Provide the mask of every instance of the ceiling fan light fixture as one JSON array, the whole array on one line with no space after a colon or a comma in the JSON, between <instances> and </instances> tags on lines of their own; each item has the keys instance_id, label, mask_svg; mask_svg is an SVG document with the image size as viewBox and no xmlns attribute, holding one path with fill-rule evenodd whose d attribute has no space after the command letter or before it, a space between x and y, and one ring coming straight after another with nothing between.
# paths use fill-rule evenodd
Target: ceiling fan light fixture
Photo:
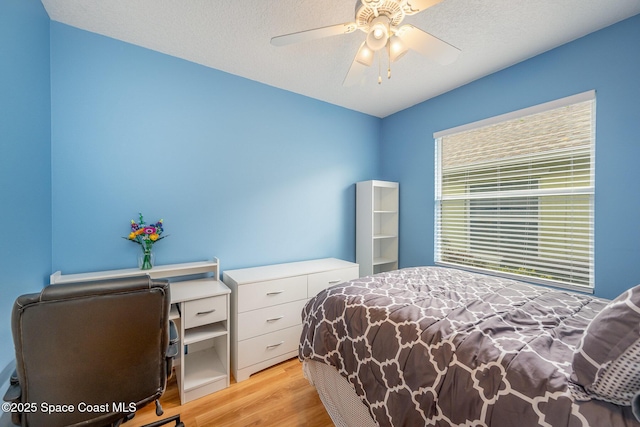
<instances>
[{"instance_id":1,"label":"ceiling fan light fixture","mask_svg":"<svg viewBox=\"0 0 640 427\"><path fill-rule=\"evenodd\" d=\"M406 54L408 50L407 46L405 44L399 36L393 35L389 40L389 57L392 63L398 60Z\"/></svg>"},{"instance_id":2,"label":"ceiling fan light fixture","mask_svg":"<svg viewBox=\"0 0 640 427\"><path fill-rule=\"evenodd\" d=\"M366 43L369 48L374 51L377 51L385 47L389 38L389 18L385 16L379 16L373 20L370 25L368 34L366 39Z\"/></svg>"},{"instance_id":3,"label":"ceiling fan light fixture","mask_svg":"<svg viewBox=\"0 0 640 427\"><path fill-rule=\"evenodd\" d=\"M368 47L368 46L365 42L358 51L355 59L360 63L366 66L371 66L374 58L374 51Z\"/></svg>"}]
</instances>

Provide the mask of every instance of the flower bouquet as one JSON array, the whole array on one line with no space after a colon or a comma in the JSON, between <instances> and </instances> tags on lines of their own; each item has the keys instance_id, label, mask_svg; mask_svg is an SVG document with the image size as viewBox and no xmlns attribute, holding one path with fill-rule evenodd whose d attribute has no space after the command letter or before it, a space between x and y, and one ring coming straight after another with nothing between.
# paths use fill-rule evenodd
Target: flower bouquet
<instances>
[{"instance_id":1,"label":"flower bouquet","mask_svg":"<svg viewBox=\"0 0 640 427\"><path fill-rule=\"evenodd\" d=\"M168 236L162 236L163 230L163 220L161 219L154 224L145 224L142 213L139 213L139 221L137 222L131 219L131 231L128 237L122 237L140 245L142 250L139 262L139 267L143 270L147 270L152 268L154 263L152 248L153 244Z\"/></svg>"}]
</instances>

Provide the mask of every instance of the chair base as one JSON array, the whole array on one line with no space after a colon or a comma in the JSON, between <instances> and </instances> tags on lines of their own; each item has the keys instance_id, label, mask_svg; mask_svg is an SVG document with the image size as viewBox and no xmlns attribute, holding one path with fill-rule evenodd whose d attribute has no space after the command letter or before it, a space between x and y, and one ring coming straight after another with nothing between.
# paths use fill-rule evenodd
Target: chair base
<instances>
[{"instance_id":1,"label":"chair base","mask_svg":"<svg viewBox=\"0 0 640 427\"><path fill-rule=\"evenodd\" d=\"M180 420L180 416L179 414L171 417L165 418L167 419L159 420L145 425L142 427L156 427L163 426L172 422L175 422L175 426L178 427L184 427L184 425Z\"/></svg>"}]
</instances>

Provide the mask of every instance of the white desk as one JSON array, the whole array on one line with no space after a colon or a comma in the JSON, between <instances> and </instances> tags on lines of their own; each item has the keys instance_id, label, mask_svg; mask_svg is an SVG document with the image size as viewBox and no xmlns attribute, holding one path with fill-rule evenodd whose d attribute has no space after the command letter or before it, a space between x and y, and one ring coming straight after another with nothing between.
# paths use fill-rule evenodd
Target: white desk
<instances>
[{"instance_id":1,"label":"white desk","mask_svg":"<svg viewBox=\"0 0 640 427\"><path fill-rule=\"evenodd\" d=\"M146 274L153 279L170 279L171 307L170 317L176 324L179 330L181 351L176 363L176 371L182 404L228 387L230 379L229 347L229 318L230 290L223 282L219 281L220 266L218 258L208 261L157 266L148 271L135 268L63 275L59 270L50 276L50 284L56 284L132 277Z\"/></svg>"}]
</instances>

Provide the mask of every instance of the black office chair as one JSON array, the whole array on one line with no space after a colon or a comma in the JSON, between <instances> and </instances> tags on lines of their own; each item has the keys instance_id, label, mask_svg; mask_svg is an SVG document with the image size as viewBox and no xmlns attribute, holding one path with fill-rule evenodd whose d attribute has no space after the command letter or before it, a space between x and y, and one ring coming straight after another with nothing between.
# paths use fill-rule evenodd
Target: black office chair
<instances>
[{"instance_id":1,"label":"black office chair","mask_svg":"<svg viewBox=\"0 0 640 427\"><path fill-rule=\"evenodd\" d=\"M177 332L169 319L170 291L168 282L152 280L145 275L131 278L53 285L47 286L39 293L20 296L15 302L12 313L12 329L16 355L16 370L5 398L17 411L12 413L12 422L22 426L117 426L133 417L137 408L155 400L157 415L163 414L158 400L163 393L172 368L172 359L178 353ZM148 425L157 426L173 422L183 427L178 415Z\"/></svg>"}]
</instances>

